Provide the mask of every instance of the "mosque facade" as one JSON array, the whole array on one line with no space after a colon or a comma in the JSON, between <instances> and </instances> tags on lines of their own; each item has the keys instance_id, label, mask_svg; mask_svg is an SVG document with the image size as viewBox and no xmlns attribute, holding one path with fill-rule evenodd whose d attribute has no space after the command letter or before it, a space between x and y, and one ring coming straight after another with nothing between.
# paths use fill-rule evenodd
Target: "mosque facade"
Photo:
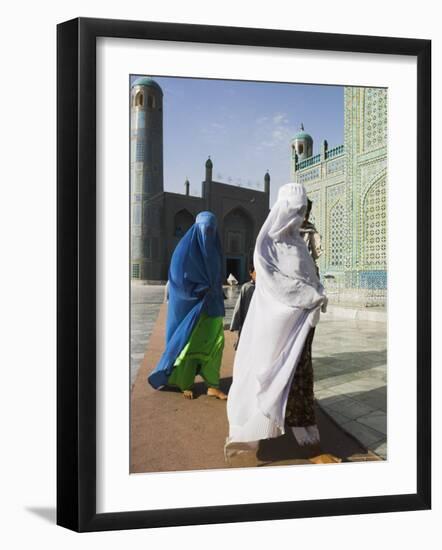
<instances>
[{"instance_id":1,"label":"mosque facade","mask_svg":"<svg viewBox=\"0 0 442 550\"><path fill-rule=\"evenodd\" d=\"M318 154L313 155L313 138L302 127L290 143L291 179L304 184L313 204L310 219L321 233L323 253L319 260L319 271L332 301L370 306L385 304L387 284L387 89L346 87L344 91L344 143L332 148L323 140ZM190 183L186 180L183 193L164 192L163 169L163 91L152 78L141 77L131 85L131 278L152 282L165 282L172 253L180 239L195 220L197 213L208 209L216 215L224 254L224 269L225 279L231 272L241 283L247 279L248 266L252 259L255 240L269 210L270 175L265 173L263 191L228 184L213 180L213 163L210 157L202 168L204 179L201 184L201 196L190 195Z\"/></svg>"},{"instance_id":2,"label":"mosque facade","mask_svg":"<svg viewBox=\"0 0 442 550\"><path fill-rule=\"evenodd\" d=\"M207 158L204 169L204 180L201 185L201 197L190 195L190 183L186 180L184 184L185 194L164 192L163 169L163 93L159 85L151 78L143 77L136 80L131 88L131 278L151 282L167 281L169 263L173 252L180 239L193 223L199 211L209 210L216 215L223 250L224 273L226 280L231 272L240 283L248 279L248 268L252 259L256 237L269 212L270 176L267 172L264 176L264 186L262 191L233 185L213 180L213 161Z\"/></svg>"},{"instance_id":3,"label":"mosque facade","mask_svg":"<svg viewBox=\"0 0 442 550\"><path fill-rule=\"evenodd\" d=\"M387 89L346 87L344 91L344 143L331 149L325 140L321 145L320 152L313 156L313 138L302 128L294 137L291 143L291 161L292 179L305 185L309 197L313 204L310 218L321 235L323 252L319 260L320 273L331 299L338 302L370 306L381 306L386 304L387 274Z\"/></svg>"}]
</instances>

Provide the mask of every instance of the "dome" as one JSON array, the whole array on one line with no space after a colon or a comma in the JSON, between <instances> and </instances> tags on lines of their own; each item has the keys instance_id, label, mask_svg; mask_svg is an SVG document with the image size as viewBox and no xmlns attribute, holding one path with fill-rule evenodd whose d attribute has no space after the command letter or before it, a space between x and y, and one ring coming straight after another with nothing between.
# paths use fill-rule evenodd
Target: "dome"
<instances>
[{"instance_id":1,"label":"dome","mask_svg":"<svg viewBox=\"0 0 442 550\"><path fill-rule=\"evenodd\" d=\"M158 83L151 78L149 77L140 77L133 82L132 87L139 86L143 86L150 87L154 88L162 94L163 93L161 88Z\"/></svg>"},{"instance_id":2,"label":"dome","mask_svg":"<svg viewBox=\"0 0 442 550\"><path fill-rule=\"evenodd\" d=\"M298 134L297 132L293 138L293 140L307 140L312 142L313 141L313 137L312 139L311 135L304 131L299 131Z\"/></svg>"},{"instance_id":3,"label":"dome","mask_svg":"<svg viewBox=\"0 0 442 550\"><path fill-rule=\"evenodd\" d=\"M297 132L293 138L293 140L304 140L308 141L313 142L313 141L312 137L308 133L304 131L304 127L303 123L301 123L299 131Z\"/></svg>"}]
</instances>

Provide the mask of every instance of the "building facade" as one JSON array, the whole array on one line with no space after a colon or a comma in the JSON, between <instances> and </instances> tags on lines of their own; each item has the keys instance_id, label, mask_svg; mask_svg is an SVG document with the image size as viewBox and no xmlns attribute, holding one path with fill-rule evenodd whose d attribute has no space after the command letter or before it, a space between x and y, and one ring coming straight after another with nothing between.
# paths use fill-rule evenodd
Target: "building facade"
<instances>
[{"instance_id":1,"label":"building facade","mask_svg":"<svg viewBox=\"0 0 442 550\"><path fill-rule=\"evenodd\" d=\"M224 256L224 269L225 279L231 273L242 283L248 278L248 266L252 259L256 237L269 211L270 176L267 172L264 177L264 191L259 191L212 180L213 164L211 158L207 159L201 197L191 196L189 180L184 182L185 194L165 192L163 180L163 94L160 85L150 78L143 77L136 80L131 87L131 272L132 278L151 282L167 280L169 263L173 252L180 239L193 223L199 211L209 210L216 215Z\"/></svg>"},{"instance_id":2,"label":"building facade","mask_svg":"<svg viewBox=\"0 0 442 550\"><path fill-rule=\"evenodd\" d=\"M322 142L320 154L313 155L313 138L302 129L291 141L292 180L305 184L309 198L313 201L311 220L316 226L322 237L323 253L319 261L320 272L332 300L369 306L385 305L387 284L387 89L346 87L344 91L344 144L329 149L326 141Z\"/></svg>"},{"instance_id":3,"label":"building facade","mask_svg":"<svg viewBox=\"0 0 442 550\"><path fill-rule=\"evenodd\" d=\"M362 305L384 305L386 301L387 277L387 89L348 87L344 90L344 143L332 148L324 140L317 155L313 155L313 139L302 126L291 142L291 179L304 184L313 203L311 219L322 236L323 253L319 261L320 273L331 300ZM256 237L269 211L270 175L265 173L263 192L213 180L213 163L209 157L206 162L200 197L190 195L190 183L185 181L183 194L164 191L163 172L163 91L152 78L141 77L132 84L131 92L131 278L147 281L166 281L171 256L178 242L202 210L210 210L216 215L224 254L224 273L226 278L231 272L241 282L247 279L248 266L252 258Z\"/></svg>"}]
</instances>

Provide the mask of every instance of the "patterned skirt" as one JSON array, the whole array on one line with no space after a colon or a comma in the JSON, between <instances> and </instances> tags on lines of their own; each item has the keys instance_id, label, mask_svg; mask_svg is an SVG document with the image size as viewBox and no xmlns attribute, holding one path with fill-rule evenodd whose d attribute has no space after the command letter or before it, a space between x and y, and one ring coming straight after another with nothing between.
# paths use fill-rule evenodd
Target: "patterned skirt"
<instances>
[{"instance_id":1,"label":"patterned skirt","mask_svg":"<svg viewBox=\"0 0 442 550\"><path fill-rule=\"evenodd\" d=\"M286 421L289 426L294 427L304 427L316 425L314 405L314 381L312 361L312 344L315 328L312 328L307 336L301 356L299 360L289 393L286 409Z\"/></svg>"}]
</instances>

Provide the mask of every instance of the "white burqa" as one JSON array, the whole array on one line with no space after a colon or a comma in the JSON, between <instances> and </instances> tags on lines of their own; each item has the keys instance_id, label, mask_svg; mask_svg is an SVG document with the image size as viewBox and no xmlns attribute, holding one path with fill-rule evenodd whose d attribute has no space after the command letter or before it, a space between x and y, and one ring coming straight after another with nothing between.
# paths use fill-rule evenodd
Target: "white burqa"
<instances>
[{"instance_id":1,"label":"white burqa","mask_svg":"<svg viewBox=\"0 0 442 550\"><path fill-rule=\"evenodd\" d=\"M289 183L280 188L277 200L262 227L257 239L254 254L254 264L256 272L256 288L242 329L233 369L233 382L228 396L227 409L229 425L229 435L226 442L226 456L241 448L241 443L248 443L252 448L259 440L276 437L284 433L285 410L291 383L307 336L311 328L318 323L320 306L326 303L324 291L317 275L315 266L300 232L306 209L307 198L304 187L300 184Z\"/></svg>"}]
</instances>

